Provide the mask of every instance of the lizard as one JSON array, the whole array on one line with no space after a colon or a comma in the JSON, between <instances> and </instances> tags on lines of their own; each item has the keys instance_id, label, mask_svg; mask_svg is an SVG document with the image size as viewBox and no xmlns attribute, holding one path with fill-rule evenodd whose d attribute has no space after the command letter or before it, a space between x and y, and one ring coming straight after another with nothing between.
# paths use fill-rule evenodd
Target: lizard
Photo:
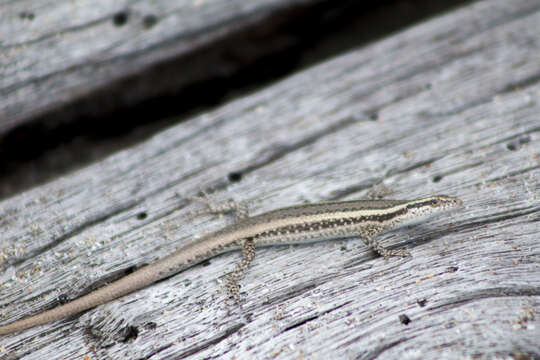
<instances>
[{"instance_id":1,"label":"lizard","mask_svg":"<svg viewBox=\"0 0 540 360\"><path fill-rule=\"evenodd\" d=\"M0 335L4 335L47 323L79 313L111 301L145 287L161 279L168 277L222 253L240 249L243 257L226 281L226 287L229 294L236 302L240 303L239 282L244 276L255 255L255 248L263 246L308 243L318 241L359 236L367 246L386 258L392 256L411 256L408 251L401 249L386 249L375 239L379 234L424 221L435 215L462 205L462 201L454 197L443 195L436 195L414 200L355 200L304 204L279 209L249 217L246 204L231 201L217 204L205 197L191 197L192 200L201 200L207 204L207 209L197 212L197 214L234 212L237 218L236 222L221 229L206 235L154 263L141 268L130 274L88 294L54 308L0 327Z\"/></svg>"}]
</instances>

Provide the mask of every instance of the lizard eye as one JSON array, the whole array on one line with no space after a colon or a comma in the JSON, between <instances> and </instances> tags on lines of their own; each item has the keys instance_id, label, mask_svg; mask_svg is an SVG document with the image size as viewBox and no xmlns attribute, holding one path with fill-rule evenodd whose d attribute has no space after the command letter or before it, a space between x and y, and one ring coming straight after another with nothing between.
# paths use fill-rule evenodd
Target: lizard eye
<instances>
[{"instance_id":1,"label":"lizard eye","mask_svg":"<svg viewBox=\"0 0 540 360\"><path fill-rule=\"evenodd\" d=\"M434 199L429 202L433 205L438 205L439 201L436 199Z\"/></svg>"}]
</instances>

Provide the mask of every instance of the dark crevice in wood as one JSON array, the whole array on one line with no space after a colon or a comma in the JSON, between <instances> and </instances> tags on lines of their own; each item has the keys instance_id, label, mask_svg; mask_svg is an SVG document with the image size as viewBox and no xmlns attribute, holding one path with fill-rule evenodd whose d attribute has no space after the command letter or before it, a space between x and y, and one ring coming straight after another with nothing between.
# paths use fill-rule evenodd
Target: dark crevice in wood
<instances>
[{"instance_id":1,"label":"dark crevice in wood","mask_svg":"<svg viewBox=\"0 0 540 360\"><path fill-rule=\"evenodd\" d=\"M393 171L388 172L385 177L389 177L397 174L401 174L410 172L420 168L426 167L439 160L443 157L441 156L437 156L439 157L434 157L418 162L412 164L402 169L397 169Z\"/></svg>"},{"instance_id":2,"label":"dark crevice in wood","mask_svg":"<svg viewBox=\"0 0 540 360\"><path fill-rule=\"evenodd\" d=\"M379 345L373 350L363 355L360 357L364 360L378 359L384 352L402 343L412 339L412 338L402 338L398 340L388 343ZM361 335L363 336L356 337L350 340L343 344L340 344L340 347L346 348L347 347L363 338L366 335Z\"/></svg>"},{"instance_id":3,"label":"dark crevice in wood","mask_svg":"<svg viewBox=\"0 0 540 360\"><path fill-rule=\"evenodd\" d=\"M137 267L135 266L131 266L127 268L123 271L123 276L127 276L128 275L136 271L137 269ZM145 265L141 265L141 267L143 266Z\"/></svg>"},{"instance_id":4,"label":"dark crevice in wood","mask_svg":"<svg viewBox=\"0 0 540 360\"><path fill-rule=\"evenodd\" d=\"M311 279L308 282L295 285L294 287L290 289L285 293L279 294L276 296L271 298L267 298L264 302L264 304L281 304L285 301L296 297L314 289L318 286L325 283L328 280L321 280L320 282L316 281L319 279ZM256 305L255 308L248 310L253 311L257 310L256 309ZM324 279L329 278L329 276L325 276Z\"/></svg>"},{"instance_id":5,"label":"dark crevice in wood","mask_svg":"<svg viewBox=\"0 0 540 360\"><path fill-rule=\"evenodd\" d=\"M412 321L409 317L408 315L404 314L400 314L398 318L399 318L399 320L403 325L407 325L411 323Z\"/></svg>"},{"instance_id":6,"label":"dark crevice in wood","mask_svg":"<svg viewBox=\"0 0 540 360\"><path fill-rule=\"evenodd\" d=\"M242 178L243 175L242 172L231 172L228 174L228 178L231 183L239 182Z\"/></svg>"},{"instance_id":7,"label":"dark crevice in wood","mask_svg":"<svg viewBox=\"0 0 540 360\"><path fill-rule=\"evenodd\" d=\"M122 330L121 334L122 338L121 342L124 343L128 343L133 341L136 340L139 334L139 329L135 326L127 326Z\"/></svg>"},{"instance_id":8,"label":"dark crevice in wood","mask_svg":"<svg viewBox=\"0 0 540 360\"><path fill-rule=\"evenodd\" d=\"M98 325L96 328L92 326L85 326L83 330L84 334L84 340L89 348L93 349L94 351L101 350L109 349L115 345L119 341L109 334L101 331ZM90 310L87 310L84 312L76 314L73 318L78 317ZM123 320L120 320L119 327L123 325Z\"/></svg>"},{"instance_id":9,"label":"dark crevice in wood","mask_svg":"<svg viewBox=\"0 0 540 360\"><path fill-rule=\"evenodd\" d=\"M479 300L495 298L508 297L540 296L540 287L515 286L517 287L502 287L486 289L482 289L462 294L433 306L425 309L431 312L435 311L440 312L456 308L464 304ZM434 313L430 313L431 316Z\"/></svg>"},{"instance_id":10,"label":"dark crevice in wood","mask_svg":"<svg viewBox=\"0 0 540 360\"><path fill-rule=\"evenodd\" d=\"M332 196L325 200L332 201L336 201L344 198L352 194L356 194L357 193L371 188L376 185L381 183L382 178L369 178L371 179L366 179L360 184L349 186L345 188L340 190L336 190L332 192Z\"/></svg>"},{"instance_id":11,"label":"dark crevice in wood","mask_svg":"<svg viewBox=\"0 0 540 360\"><path fill-rule=\"evenodd\" d=\"M154 322L149 322L144 324L144 328L148 330L153 330L157 328L157 324Z\"/></svg>"},{"instance_id":12,"label":"dark crevice in wood","mask_svg":"<svg viewBox=\"0 0 540 360\"><path fill-rule=\"evenodd\" d=\"M529 87L537 85L540 80L540 74L535 74L537 75L531 75L520 81L513 83L507 85L496 94L501 95L502 95L506 93L512 93L516 92L516 88L517 89L523 90Z\"/></svg>"},{"instance_id":13,"label":"dark crevice in wood","mask_svg":"<svg viewBox=\"0 0 540 360\"><path fill-rule=\"evenodd\" d=\"M119 27L125 25L127 22L129 18L129 13L128 9L123 11L118 12L113 16L112 20L114 25Z\"/></svg>"},{"instance_id":14,"label":"dark crevice in wood","mask_svg":"<svg viewBox=\"0 0 540 360\"><path fill-rule=\"evenodd\" d=\"M103 287L122 278L139 269L147 265L148 264L140 264L137 266L129 266L126 268L117 270L106 274L95 280L90 284L89 284L75 294L69 294L70 300L68 301L72 301L77 299Z\"/></svg>"},{"instance_id":15,"label":"dark crevice in wood","mask_svg":"<svg viewBox=\"0 0 540 360\"><path fill-rule=\"evenodd\" d=\"M528 215L540 212L540 207L528 207L524 208L516 208L511 210L511 213L506 212L491 214L487 219L487 215L483 215L486 217L486 220L474 223L471 223L471 225L481 225L491 223L496 223Z\"/></svg>"},{"instance_id":16,"label":"dark crevice in wood","mask_svg":"<svg viewBox=\"0 0 540 360\"><path fill-rule=\"evenodd\" d=\"M281 304L286 301L297 297L301 296L307 292L311 291L324 284L335 279L336 275L335 273L328 273L316 278L312 278L305 282L296 284L296 285L288 289L287 293L281 293L276 296L271 298L267 297L263 304L267 305L272 304ZM249 311L255 311L257 307L257 304L251 309L250 307Z\"/></svg>"},{"instance_id":17,"label":"dark crevice in wood","mask_svg":"<svg viewBox=\"0 0 540 360\"><path fill-rule=\"evenodd\" d=\"M305 324L319 318L320 314L316 314L318 315L313 316L300 320L297 322L285 328L282 332L287 332L290 330L292 330Z\"/></svg>"},{"instance_id":18,"label":"dark crevice in wood","mask_svg":"<svg viewBox=\"0 0 540 360\"><path fill-rule=\"evenodd\" d=\"M353 302L352 301L348 301L333 307L317 314L300 320L289 326L285 328L281 331L282 334L299 327L305 325L305 324L317 319L322 316L328 314L349 304Z\"/></svg>"},{"instance_id":19,"label":"dark crevice in wood","mask_svg":"<svg viewBox=\"0 0 540 360\"><path fill-rule=\"evenodd\" d=\"M390 33L420 20L469 1L388 1L367 3L349 0L340 2L324 1L278 10L263 19L183 57L155 64L146 70L117 81L30 120L0 137L0 174L4 175L0 182L6 183L6 191L0 185L0 196L7 196L79 166L98 160L117 150L143 140L152 134L172 124L171 116L176 116L174 121L221 103L235 96L240 96L304 67ZM181 81L183 68L190 63L208 64L187 83ZM78 153L70 159L56 162L45 159L58 158L61 152ZM149 15L141 20L150 28L158 19ZM86 63L71 71L92 71L92 64ZM224 74L212 69L222 69L224 61L229 72ZM116 14L116 24L124 23L124 17ZM351 27L357 35L354 39L350 35ZM73 151L92 147L94 151ZM125 21L130 21L129 13L125 13ZM110 18L95 21L114 21ZM33 176L24 176L25 172L30 172ZM198 34L182 34L189 37ZM37 83L45 79L34 79ZM246 53L246 43L250 50ZM12 179L28 179L23 181Z\"/></svg>"},{"instance_id":20,"label":"dark crevice in wood","mask_svg":"<svg viewBox=\"0 0 540 360\"><path fill-rule=\"evenodd\" d=\"M33 12L27 11L21 11L19 14L19 18L23 20L30 20L30 21L34 19L35 18L35 14Z\"/></svg>"},{"instance_id":21,"label":"dark crevice in wood","mask_svg":"<svg viewBox=\"0 0 540 360\"><path fill-rule=\"evenodd\" d=\"M443 236L459 231L462 227L458 225L454 226L451 224L443 228L437 229L433 228L428 225L424 224L411 225L420 232L426 233L421 237L416 237L395 243L390 246L386 246L386 248L391 249L413 249L417 247L425 244L430 243ZM411 259L406 257L399 260L401 261L406 261Z\"/></svg>"},{"instance_id":22,"label":"dark crevice in wood","mask_svg":"<svg viewBox=\"0 0 540 360\"><path fill-rule=\"evenodd\" d=\"M152 14L148 14L144 16L142 20L143 25L146 29L150 29L151 28L158 23L159 20L156 15Z\"/></svg>"},{"instance_id":23,"label":"dark crevice in wood","mask_svg":"<svg viewBox=\"0 0 540 360\"><path fill-rule=\"evenodd\" d=\"M147 360L153 358L158 354L174 346L174 343L169 343L167 344L156 349L155 349L147 355L147 356L135 359L136 360ZM159 358L162 359L167 359L165 358Z\"/></svg>"},{"instance_id":24,"label":"dark crevice in wood","mask_svg":"<svg viewBox=\"0 0 540 360\"><path fill-rule=\"evenodd\" d=\"M237 324L230 327L226 330L219 336L209 339L205 342L201 342L198 346L190 348L182 353L175 354L159 358L164 360L171 359L189 359L193 355L210 347L221 342L237 332L245 326L245 324ZM148 360L172 345L168 345L157 350L153 352L147 356L141 359Z\"/></svg>"},{"instance_id":25,"label":"dark crevice in wood","mask_svg":"<svg viewBox=\"0 0 540 360\"><path fill-rule=\"evenodd\" d=\"M342 269L347 270L351 269L353 272L342 273L343 276L361 272L366 271L372 269L374 265L366 262L365 256L360 256L360 252L362 251L362 246L364 246L364 250L366 253L369 249L363 244L360 239L356 238L351 238L353 239L349 240L353 242L353 249L348 251L356 251L355 256L346 262L342 264ZM358 243L354 243L354 241L358 241Z\"/></svg>"},{"instance_id":26,"label":"dark crevice in wood","mask_svg":"<svg viewBox=\"0 0 540 360\"><path fill-rule=\"evenodd\" d=\"M379 119L378 111L376 111L374 112L368 113L368 118L373 121L375 121Z\"/></svg>"},{"instance_id":27,"label":"dark crevice in wood","mask_svg":"<svg viewBox=\"0 0 540 360\"><path fill-rule=\"evenodd\" d=\"M530 134L537 132L540 132L540 126L538 126L516 133L514 133L506 137L500 138L496 140L498 141L493 142L492 145L510 142L513 142L520 146L529 143L531 139L530 138Z\"/></svg>"}]
</instances>

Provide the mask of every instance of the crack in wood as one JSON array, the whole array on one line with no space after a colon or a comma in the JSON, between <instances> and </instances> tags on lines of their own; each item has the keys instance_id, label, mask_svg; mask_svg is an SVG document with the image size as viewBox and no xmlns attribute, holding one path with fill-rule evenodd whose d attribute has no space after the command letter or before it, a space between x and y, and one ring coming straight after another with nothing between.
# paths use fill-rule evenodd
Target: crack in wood
<instances>
[{"instance_id":1,"label":"crack in wood","mask_svg":"<svg viewBox=\"0 0 540 360\"><path fill-rule=\"evenodd\" d=\"M281 331L282 334L299 327L312 321L317 319L322 316L328 314L349 304L353 302L354 301L350 300L338 305L333 307L317 314L300 320L288 326Z\"/></svg>"},{"instance_id":2,"label":"crack in wood","mask_svg":"<svg viewBox=\"0 0 540 360\"><path fill-rule=\"evenodd\" d=\"M443 312L447 310L456 308L464 304L485 299L513 297L534 296L540 296L540 287L535 287L519 286L514 288L508 287L502 287L486 289L483 289L462 294L426 309L432 313L430 314Z\"/></svg>"},{"instance_id":3,"label":"crack in wood","mask_svg":"<svg viewBox=\"0 0 540 360\"><path fill-rule=\"evenodd\" d=\"M188 358L193 355L208 348L221 342L232 335L236 333L246 325L241 323L232 326L226 330L222 334L208 340L181 353L174 355L174 359L181 359ZM175 343L171 343L166 346L162 347L140 360L147 360L166 349L173 345ZM167 359L166 357L162 359Z\"/></svg>"}]
</instances>

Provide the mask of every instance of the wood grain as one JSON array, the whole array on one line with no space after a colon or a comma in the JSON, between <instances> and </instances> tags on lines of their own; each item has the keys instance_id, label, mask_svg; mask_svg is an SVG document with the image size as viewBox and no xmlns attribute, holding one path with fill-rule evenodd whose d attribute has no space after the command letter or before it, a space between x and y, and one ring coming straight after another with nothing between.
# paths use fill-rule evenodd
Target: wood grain
<instances>
[{"instance_id":1,"label":"wood grain","mask_svg":"<svg viewBox=\"0 0 540 360\"><path fill-rule=\"evenodd\" d=\"M413 258L384 260L362 246L358 239L314 245L260 249L243 284L245 303L242 310L227 308L221 281L239 259L239 254L223 255L106 305L100 306L79 316L0 338L0 357L8 359L83 358L181 359L228 358L447 358L540 355L540 248L539 239L540 203L540 106L539 61L540 6L537 1L492 0L473 4L299 73L267 88L168 129L145 142L64 177L0 203L1 242L0 313L3 324L54 306L59 296L76 297L135 268L162 257L201 234L222 226L229 219L193 218L188 213L201 207L179 198L177 194L195 195L201 188L213 192L217 198L250 201L252 214L305 201L362 198L375 188L391 190L387 198L405 199L443 193L460 197L467 206L451 215L383 237L386 246L409 249ZM399 315L407 315L411 323L400 323Z\"/></svg>"},{"instance_id":2,"label":"wood grain","mask_svg":"<svg viewBox=\"0 0 540 360\"><path fill-rule=\"evenodd\" d=\"M120 2L103 0L91 1L86 0L78 1L63 0L50 2L10 1L0 3L0 136L16 127L40 120L40 126L53 129L60 123L72 121L75 116L93 116L110 113L119 107L128 107L155 96L167 94L212 77L226 76L249 61L249 54L244 54L245 58L236 55L233 46L215 45L220 38L232 36L237 32L278 13L299 7L315 0L265 0L249 2L239 0L227 1L184 0L172 1L163 0ZM279 49L280 43L261 42L260 52ZM91 104L84 100L90 93L95 98ZM39 118L56 110L55 117ZM273 22L279 27L279 18Z\"/></svg>"},{"instance_id":3,"label":"wood grain","mask_svg":"<svg viewBox=\"0 0 540 360\"><path fill-rule=\"evenodd\" d=\"M177 122L243 94L304 68L396 31L419 20L471 0L388 0L373 2L304 0L247 2L223 0L118 2L57 0L51 2L18 0L0 3L0 199L42 184L76 169L101 160L119 150L142 141Z\"/></svg>"}]
</instances>

